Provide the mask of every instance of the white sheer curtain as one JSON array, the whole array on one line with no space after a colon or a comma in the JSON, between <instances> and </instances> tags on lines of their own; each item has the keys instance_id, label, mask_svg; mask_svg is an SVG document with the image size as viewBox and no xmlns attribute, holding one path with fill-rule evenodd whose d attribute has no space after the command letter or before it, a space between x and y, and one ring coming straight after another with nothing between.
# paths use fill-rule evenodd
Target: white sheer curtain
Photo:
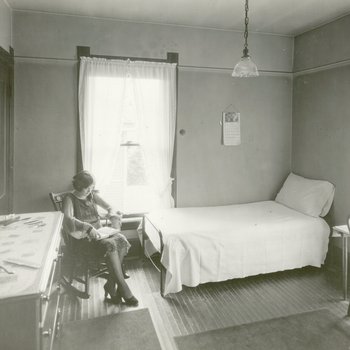
<instances>
[{"instance_id":1,"label":"white sheer curtain","mask_svg":"<svg viewBox=\"0 0 350 350\"><path fill-rule=\"evenodd\" d=\"M82 160L84 169L90 171L94 176L96 180L96 186L102 190L106 188L110 182L112 174L111 170L117 160L116 156L120 147L123 98L125 87L125 80L127 72L127 61L108 60L99 58L81 58L80 67L79 92L79 113Z\"/></svg>"},{"instance_id":2,"label":"white sheer curtain","mask_svg":"<svg viewBox=\"0 0 350 350\"><path fill-rule=\"evenodd\" d=\"M164 208L173 207L174 203L171 193L171 173L174 145L176 109L176 64L149 62L136 62L95 58L82 58L80 65L79 98L79 112L82 155L84 169L91 171L96 179L96 184L102 192L107 191L111 180L112 170L118 161L117 157L121 142L121 129L124 107L126 80L131 80L133 88L136 107L140 125L140 143L144 156L148 183L152 188L155 200L152 208Z\"/></svg>"},{"instance_id":3,"label":"white sheer curtain","mask_svg":"<svg viewBox=\"0 0 350 350\"><path fill-rule=\"evenodd\" d=\"M171 194L172 183L171 172L173 156L176 121L176 64L157 63L149 62L133 62L133 80L135 92L136 104L141 125L141 144L144 156L149 183L153 190L155 197L155 208L168 208L174 206L174 201Z\"/></svg>"}]
</instances>

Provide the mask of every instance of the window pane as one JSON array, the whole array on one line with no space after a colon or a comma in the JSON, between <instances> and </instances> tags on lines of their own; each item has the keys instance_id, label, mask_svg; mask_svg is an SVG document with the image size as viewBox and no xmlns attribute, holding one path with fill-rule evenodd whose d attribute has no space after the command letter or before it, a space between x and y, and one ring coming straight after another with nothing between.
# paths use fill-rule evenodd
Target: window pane
<instances>
[{"instance_id":1,"label":"window pane","mask_svg":"<svg viewBox=\"0 0 350 350\"><path fill-rule=\"evenodd\" d=\"M119 94L123 92L123 104L119 110L122 115L120 149L114 169L111 169L111 183L105 184L105 188L99 188L102 197L116 209L125 213L146 212L150 210L154 206L155 200L152 188L148 184L142 150L141 146L136 145L140 143L140 119L137 112L135 92L130 78L126 80L125 90L122 89L124 86L121 79L101 77L97 79L99 84L96 93L96 99L101 101L96 108L95 114L104 113L103 96L110 91L115 91ZM160 83L156 80L148 79L142 79L142 92L149 94L151 99L154 95L154 92ZM109 125L103 125L99 123L97 118L95 128L98 132L99 137L103 138L105 128L109 128ZM109 147L104 144L101 148L101 154L103 154L103 147ZM162 101L154 101L154 103L162 103ZM126 144L133 144L131 147Z\"/></svg>"},{"instance_id":2,"label":"window pane","mask_svg":"<svg viewBox=\"0 0 350 350\"><path fill-rule=\"evenodd\" d=\"M152 207L154 202L154 196L150 187L148 184L145 170L142 150L140 146L121 146L118 157L118 161L115 167L112 171L112 179L107 188L103 190L101 188L101 194L113 207L126 213L145 212L149 211Z\"/></svg>"},{"instance_id":3,"label":"window pane","mask_svg":"<svg viewBox=\"0 0 350 350\"><path fill-rule=\"evenodd\" d=\"M145 169L143 156L140 147L136 146L127 147L127 186L147 186Z\"/></svg>"},{"instance_id":4,"label":"window pane","mask_svg":"<svg viewBox=\"0 0 350 350\"><path fill-rule=\"evenodd\" d=\"M138 143L139 139L139 121L137 117L137 110L135 101L134 92L132 88L132 83L129 77L126 82L125 91L125 96L123 108L122 136L122 143Z\"/></svg>"},{"instance_id":5,"label":"window pane","mask_svg":"<svg viewBox=\"0 0 350 350\"><path fill-rule=\"evenodd\" d=\"M138 134L136 129L123 129L122 131L121 142L122 144L131 143L138 143Z\"/></svg>"}]
</instances>

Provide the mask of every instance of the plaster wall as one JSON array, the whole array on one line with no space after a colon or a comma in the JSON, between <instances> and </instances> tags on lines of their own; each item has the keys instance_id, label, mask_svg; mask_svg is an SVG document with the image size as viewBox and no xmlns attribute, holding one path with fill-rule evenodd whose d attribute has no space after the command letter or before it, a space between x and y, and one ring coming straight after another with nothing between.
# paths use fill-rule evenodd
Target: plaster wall
<instances>
[{"instance_id":1,"label":"plaster wall","mask_svg":"<svg viewBox=\"0 0 350 350\"><path fill-rule=\"evenodd\" d=\"M8 52L9 52L10 45L11 47L12 45L12 12L11 10L4 0L0 0L0 46Z\"/></svg>"},{"instance_id":2,"label":"plaster wall","mask_svg":"<svg viewBox=\"0 0 350 350\"><path fill-rule=\"evenodd\" d=\"M125 22L92 18L21 12L14 11L14 23L13 40L15 52L15 191L14 204L16 212L40 211L51 210L47 192L68 189L77 164L77 71L76 46L90 46L93 54L161 58L165 58L167 52L179 52L178 101L178 130L185 129L187 133L182 137L177 131L177 166L178 180L177 197L179 206L196 205L212 205L260 200L272 198L290 169L291 155L291 75L277 72L292 72L293 40L288 37L272 35L250 35L250 51L260 70L269 72L256 79L239 80L231 78L231 70L240 57L243 43L242 33L215 30ZM242 115L242 146L226 147L221 145L221 131L219 122L223 111L231 104Z\"/></svg>"},{"instance_id":3,"label":"plaster wall","mask_svg":"<svg viewBox=\"0 0 350 350\"><path fill-rule=\"evenodd\" d=\"M294 63L294 71L296 72L318 67L343 61L349 59L350 55L349 35L350 27L350 15L348 15L318 28L300 35L295 38Z\"/></svg>"},{"instance_id":4,"label":"plaster wall","mask_svg":"<svg viewBox=\"0 0 350 350\"><path fill-rule=\"evenodd\" d=\"M263 76L256 79L234 79L228 74L208 72L199 74L197 72L179 71L179 115L178 128L186 131L185 135L178 134L177 150L179 206L197 206L252 202L274 198L282 182L290 170L291 138L291 101L292 83L291 78ZM240 111L241 121L241 146L223 146L221 142L221 112L227 108Z\"/></svg>"},{"instance_id":5,"label":"plaster wall","mask_svg":"<svg viewBox=\"0 0 350 350\"><path fill-rule=\"evenodd\" d=\"M350 171L350 159L348 143L350 136L350 101L349 97L350 85L350 43L346 36L350 31L350 15L296 38L295 43L295 69L312 69L325 64L329 65L322 69L318 68L310 71L299 72L294 80L293 95L292 171L305 176L328 180L335 184L336 188L334 203L329 216L330 224L344 224L349 213L350 203L350 188L348 180Z\"/></svg>"},{"instance_id":6,"label":"plaster wall","mask_svg":"<svg viewBox=\"0 0 350 350\"><path fill-rule=\"evenodd\" d=\"M91 54L98 54L137 57L165 58L167 52L179 52L180 65L199 67L233 68L234 64L241 58L243 46L243 33L239 32L220 30L202 29L180 26L138 23L94 18L14 11L14 25L13 38L17 57L68 59L76 59L76 46L91 46ZM292 72L293 39L285 36L256 34L251 33L249 37L249 43L250 53L260 70L288 72Z\"/></svg>"}]
</instances>

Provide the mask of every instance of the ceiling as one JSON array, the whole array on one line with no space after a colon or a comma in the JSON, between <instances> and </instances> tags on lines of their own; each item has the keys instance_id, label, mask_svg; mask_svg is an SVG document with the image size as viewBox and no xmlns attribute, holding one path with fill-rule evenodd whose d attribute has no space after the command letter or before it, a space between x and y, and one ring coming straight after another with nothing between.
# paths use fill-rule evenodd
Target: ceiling
<instances>
[{"instance_id":1,"label":"ceiling","mask_svg":"<svg viewBox=\"0 0 350 350\"><path fill-rule=\"evenodd\" d=\"M190 26L232 30L242 30L244 26L244 0L4 0L14 10L36 11L52 13L108 18L121 20ZM249 30L255 32L271 33L294 36L343 16L350 13L350 0L250 0L249 5Z\"/></svg>"}]
</instances>

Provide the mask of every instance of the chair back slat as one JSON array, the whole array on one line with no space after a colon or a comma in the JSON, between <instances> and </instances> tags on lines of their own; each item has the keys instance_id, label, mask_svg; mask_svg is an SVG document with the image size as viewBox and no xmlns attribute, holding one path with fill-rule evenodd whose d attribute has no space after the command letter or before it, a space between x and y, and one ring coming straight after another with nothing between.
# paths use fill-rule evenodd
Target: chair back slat
<instances>
[{"instance_id":1,"label":"chair back slat","mask_svg":"<svg viewBox=\"0 0 350 350\"><path fill-rule=\"evenodd\" d=\"M49 195L55 210L58 211L62 211L63 207L63 202L65 195L69 192L67 191L65 192L60 192L58 193L50 192Z\"/></svg>"},{"instance_id":2,"label":"chair back slat","mask_svg":"<svg viewBox=\"0 0 350 350\"><path fill-rule=\"evenodd\" d=\"M62 213L63 207L63 201L66 194L70 192L67 191L65 192L60 192L56 193L52 192L49 193L49 196L56 211L61 211ZM64 242L67 247L71 247L68 249L71 249L72 243L69 233L68 235L62 228L61 232L63 239Z\"/></svg>"}]
</instances>

